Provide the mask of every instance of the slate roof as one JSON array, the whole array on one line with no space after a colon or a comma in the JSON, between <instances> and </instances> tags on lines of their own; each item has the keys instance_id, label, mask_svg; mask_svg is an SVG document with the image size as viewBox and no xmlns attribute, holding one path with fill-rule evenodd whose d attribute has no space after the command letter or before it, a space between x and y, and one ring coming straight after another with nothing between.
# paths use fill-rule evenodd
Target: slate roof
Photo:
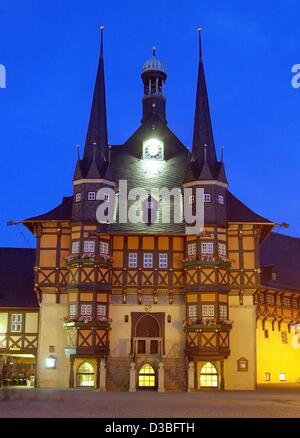
<instances>
[{"instance_id":1,"label":"slate roof","mask_svg":"<svg viewBox=\"0 0 300 438\"><path fill-rule=\"evenodd\" d=\"M227 195L227 213L228 221L231 222L245 223L249 222L250 223L261 223L272 224L272 222L262 216L261 216L254 212L249 208L230 192L228 190Z\"/></svg>"},{"instance_id":2,"label":"slate roof","mask_svg":"<svg viewBox=\"0 0 300 438\"><path fill-rule=\"evenodd\" d=\"M67 197L63 197L63 199L61 203L56 207L45 213L34 217L29 218L23 221L24 224L36 221L48 221L55 220L57 221L70 220L72 215L72 206L73 198L74 197L71 196Z\"/></svg>"},{"instance_id":3,"label":"slate roof","mask_svg":"<svg viewBox=\"0 0 300 438\"><path fill-rule=\"evenodd\" d=\"M25 308L38 308L38 304L35 292L34 291L34 274L33 269L35 261L35 249L13 248L0 248L0 307Z\"/></svg>"},{"instance_id":4,"label":"slate roof","mask_svg":"<svg viewBox=\"0 0 300 438\"><path fill-rule=\"evenodd\" d=\"M273 232L269 234L260 247L260 254L262 270L262 285L271 288L289 291L300 292L300 238L292 237ZM272 280L272 271L277 273L277 277L276 280Z\"/></svg>"}]
</instances>

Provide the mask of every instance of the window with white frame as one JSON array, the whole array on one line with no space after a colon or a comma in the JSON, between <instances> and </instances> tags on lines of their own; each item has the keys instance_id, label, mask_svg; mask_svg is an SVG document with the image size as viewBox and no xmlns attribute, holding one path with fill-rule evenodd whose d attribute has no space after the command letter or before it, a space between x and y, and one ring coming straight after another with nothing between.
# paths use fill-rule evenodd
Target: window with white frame
<instances>
[{"instance_id":1,"label":"window with white frame","mask_svg":"<svg viewBox=\"0 0 300 438\"><path fill-rule=\"evenodd\" d=\"M88 192L88 199L89 201L93 201L96 200L96 192Z\"/></svg>"},{"instance_id":2,"label":"window with white frame","mask_svg":"<svg viewBox=\"0 0 300 438\"><path fill-rule=\"evenodd\" d=\"M188 244L188 256L191 256L196 255L196 243L190 243L192 244Z\"/></svg>"},{"instance_id":3,"label":"window with white frame","mask_svg":"<svg viewBox=\"0 0 300 438\"><path fill-rule=\"evenodd\" d=\"M110 198L109 194L104 194L104 200L105 202L109 202Z\"/></svg>"},{"instance_id":4,"label":"window with white frame","mask_svg":"<svg viewBox=\"0 0 300 438\"><path fill-rule=\"evenodd\" d=\"M195 203L195 195L190 195L188 199L189 203L189 205L191 205Z\"/></svg>"},{"instance_id":5,"label":"window with white frame","mask_svg":"<svg viewBox=\"0 0 300 438\"><path fill-rule=\"evenodd\" d=\"M202 305L202 316L205 317L213 317L214 315L214 305Z\"/></svg>"},{"instance_id":6,"label":"window with white frame","mask_svg":"<svg viewBox=\"0 0 300 438\"><path fill-rule=\"evenodd\" d=\"M22 332L22 325L23 315L21 314L12 314L11 317L11 332Z\"/></svg>"},{"instance_id":7,"label":"window with white frame","mask_svg":"<svg viewBox=\"0 0 300 438\"><path fill-rule=\"evenodd\" d=\"M72 242L72 254L78 254L79 252L80 246L80 242L78 241L74 241L76 242Z\"/></svg>"},{"instance_id":8,"label":"window with white frame","mask_svg":"<svg viewBox=\"0 0 300 438\"><path fill-rule=\"evenodd\" d=\"M168 268L168 254L166 253L160 253L159 256L159 268Z\"/></svg>"},{"instance_id":9,"label":"window with white frame","mask_svg":"<svg viewBox=\"0 0 300 438\"><path fill-rule=\"evenodd\" d=\"M95 251L95 241L84 241L84 253L94 253Z\"/></svg>"},{"instance_id":10,"label":"window with white frame","mask_svg":"<svg viewBox=\"0 0 300 438\"><path fill-rule=\"evenodd\" d=\"M76 193L75 196L75 202L78 203L81 201L81 193Z\"/></svg>"},{"instance_id":11,"label":"window with white frame","mask_svg":"<svg viewBox=\"0 0 300 438\"><path fill-rule=\"evenodd\" d=\"M286 381L286 373L280 373L279 376L279 380L282 381Z\"/></svg>"},{"instance_id":12,"label":"window with white frame","mask_svg":"<svg viewBox=\"0 0 300 438\"><path fill-rule=\"evenodd\" d=\"M297 298L292 298L292 307L296 309L298 308L298 305Z\"/></svg>"},{"instance_id":13,"label":"window with white frame","mask_svg":"<svg viewBox=\"0 0 300 438\"><path fill-rule=\"evenodd\" d=\"M90 317L91 320L92 314L92 304L81 304L80 311L81 316Z\"/></svg>"},{"instance_id":14,"label":"window with white frame","mask_svg":"<svg viewBox=\"0 0 300 438\"><path fill-rule=\"evenodd\" d=\"M206 193L203 195L203 202L206 203L210 203L211 201L211 195Z\"/></svg>"},{"instance_id":15,"label":"window with white frame","mask_svg":"<svg viewBox=\"0 0 300 438\"><path fill-rule=\"evenodd\" d=\"M107 318L106 317L107 313L107 309L106 305L97 304L97 319Z\"/></svg>"},{"instance_id":16,"label":"window with white frame","mask_svg":"<svg viewBox=\"0 0 300 438\"><path fill-rule=\"evenodd\" d=\"M69 307L69 314L70 318L75 317L76 317L77 313L77 305L73 303L74 304L70 304Z\"/></svg>"},{"instance_id":17,"label":"window with white frame","mask_svg":"<svg viewBox=\"0 0 300 438\"><path fill-rule=\"evenodd\" d=\"M204 254L213 254L213 243L211 242L202 242L201 245L201 253Z\"/></svg>"},{"instance_id":18,"label":"window with white frame","mask_svg":"<svg viewBox=\"0 0 300 438\"><path fill-rule=\"evenodd\" d=\"M153 266L153 254L151 253L144 253L144 268L152 268Z\"/></svg>"},{"instance_id":19,"label":"window with white frame","mask_svg":"<svg viewBox=\"0 0 300 438\"><path fill-rule=\"evenodd\" d=\"M193 320L191 321L196 321L197 319L197 305L189 305L188 308L188 315L189 319Z\"/></svg>"},{"instance_id":20,"label":"window with white frame","mask_svg":"<svg viewBox=\"0 0 300 438\"><path fill-rule=\"evenodd\" d=\"M221 320L226 320L227 318L227 305L219 305L219 316Z\"/></svg>"},{"instance_id":21,"label":"window with white frame","mask_svg":"<svg viewBox=\"0 0 300 438\"><path fill-rule=\"evenodd\" d=\"M108 255L109 253L109 244L108 242L100 241L100 254Z\"/></svg>"},{"instance_id":22,"label":"window with white frame","mask_svg":"<svg viewBox=\"0 0 300 438\"><path fill-rule=\"evenodd\" d=\"M224 196L222 195L218 195L218 203L222 205L224 205Z\"/></svg>"},{"instance_id":23,"label":"window with white frame","mask_svg":"<svg viewBox=\"0 0 300 438\"><path fill-rule=\"evenodd\" d=\"M226 256L226 244L222 243L218 243L218 255L221 256Z\"/></svg>"},{"instance_id":24,"label":"window with white frame","mask_svg":"<svg viewBox=\"0 0 300 438\"><path fill-rule=\"evenodd\" d=\"M131 268L137 268L137 254L136 252L134 253L129 253L128 256L128 267Z\"/></svg>"}]
</instances>

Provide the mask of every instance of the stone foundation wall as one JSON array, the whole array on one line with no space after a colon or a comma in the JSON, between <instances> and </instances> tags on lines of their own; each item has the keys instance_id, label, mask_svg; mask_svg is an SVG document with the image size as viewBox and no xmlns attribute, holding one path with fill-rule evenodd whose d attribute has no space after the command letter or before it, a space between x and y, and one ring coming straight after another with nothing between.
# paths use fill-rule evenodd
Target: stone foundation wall
<instances>
[{"instance_id":1,"label":"stone foundation wall","mask_svg":"<svg viewBox=\"0 0 300 438\"><path fill-rule=\"evenodd\" d=\"M129 391L130 368L130 364L131 360L130 357L108 357L107 364L106 363L107 371L107 391Z\"/></svg>"}]
</instances>

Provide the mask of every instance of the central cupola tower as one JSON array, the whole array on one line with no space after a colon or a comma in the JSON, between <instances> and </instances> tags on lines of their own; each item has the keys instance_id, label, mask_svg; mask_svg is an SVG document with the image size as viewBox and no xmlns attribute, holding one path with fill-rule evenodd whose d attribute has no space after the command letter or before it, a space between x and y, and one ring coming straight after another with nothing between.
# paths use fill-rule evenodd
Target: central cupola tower
<instances>
[{"instance_id":1,"label":"central cupola tower","mask_svg":"<svg viewBox=\"0 0 300 438\"><path fill-rule=\"evenodd\" d=\"M154 46L152 53L152 58L148 60L144 63L141 76L143 81L144 86L143 109L143 115L142 124L146 121L150 115L155 114L164 122L166 123L166 100L164 96L164 85L167 78L167 74L164 65L160 60L156 58L156 49Z\"/></svg>"}]
</instances>

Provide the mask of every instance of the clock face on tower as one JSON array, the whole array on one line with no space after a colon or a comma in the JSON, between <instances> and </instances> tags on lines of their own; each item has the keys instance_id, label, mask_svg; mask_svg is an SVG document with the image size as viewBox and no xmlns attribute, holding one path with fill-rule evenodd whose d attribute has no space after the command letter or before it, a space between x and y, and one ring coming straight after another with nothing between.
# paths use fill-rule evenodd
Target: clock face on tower
<instances>
[{"instance_id":1,"label":"clock face on tower","mask_svg":"<svg viewBox=\"0 0 300 438\"><path fill-rule=\"evenodd\" d=\"M152 138L145 141L144 140L143 147L143 159L146 160L160 160L160 161L164 160L164 145L162 141L154 138Z\"/></svg>"}]
</instances>

